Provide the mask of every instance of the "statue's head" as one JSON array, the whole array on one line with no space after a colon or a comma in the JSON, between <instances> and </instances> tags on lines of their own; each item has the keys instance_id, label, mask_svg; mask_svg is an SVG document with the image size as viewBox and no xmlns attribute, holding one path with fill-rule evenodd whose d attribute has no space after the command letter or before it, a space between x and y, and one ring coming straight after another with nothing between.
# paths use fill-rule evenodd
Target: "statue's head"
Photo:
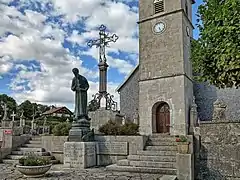
<instances>
[{"instance_id":1,"label":"statue's head","mask_svg":"<svg viewBox=\"0 0 240 180\"><path fill-rule=\"evenodd\" d=\"M78 74L79 74L79 72L78 68L73 68L72 71L75 76Z\"/></svg>"}]
</instances>

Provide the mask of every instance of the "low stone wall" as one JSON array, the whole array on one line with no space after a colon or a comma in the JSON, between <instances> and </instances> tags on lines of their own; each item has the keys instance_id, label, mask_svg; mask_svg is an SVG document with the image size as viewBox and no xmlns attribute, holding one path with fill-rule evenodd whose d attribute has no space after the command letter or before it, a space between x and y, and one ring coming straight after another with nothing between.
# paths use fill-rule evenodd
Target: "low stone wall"
<instances>
[{"instance_id":1,"label":"low stone wall","mask_svg":"<svg viewBox=\"0 0 240 180\"><path fill-rule=\"evenodd\" d=\"M19 147L24 144L30 140L30 136L28 135L22 135L20 136L13 136L12 139L12 149L14 150L18 147Z\"/></svg>"},{"instance_id":2,"label":"low stone wall","mask_svg":"<svg viewBox=\"0 0 240 180\"><path fill-rule=\"evenodd\" d=\"M122 122L123 115L120 115L118 112L110 110L106 110L105 108L101 108L97 110L92 112L89 112L89 116L91 119L90 124L91 122L91 128L94 129L94 133L97 134L102 134L99 132L99 128L103 125L107 123L107 122L111 120L119 124L123 123Z\"/></svg>"},{"instance_id":3,"label":"low stone wall","mask_svg":"<svg viewBox=\"0 0 240 180\"><path fill-rule=\"evenodd\" d=\"M47 151L51 153L56 159L60 161L60 163L63 163L63 157L64 147L64 143L68 141L67 140L68 136L42 136L42 147Z\"/></svg>"},{"instance_id":4,"label":"low stone wall","mask_svg":"<svg viewBox=\"0 0 240 180\"><path fill-rule=\"evenodd\" d=\"M148 138L149 137L143 136L106 136L96 135L95 138L97 149L97 165L100 166L105 166L107 165L116 163L118 160L122 159L126 159L128 155L135 154L136 154L138 150L143 150L145 145Z\"/></svg>"},{"instance_id":5,"label":"low stone wall","mask_svg":"<svg viewBox=\"0 0 240 180\"><path fill-rule=\"evenodd\" d=\"M11 154L12 151L24 144L30 140L30 136L26 135L17 136L7 135L3 137L2 148L0 148L0 163L4 157L5 158L7 155Z\"/></svg>"},{"instance_id":6,"label":"low stone wall","mask_svg":"<svg viewBox=\"0 0 240 180\"><path fill-rule=\"evenodd\" d=\"M200 155L199 160L197 165L199 170L198 175L198 179L210 180L217 179L229 179L240 178L240 122L202 122L200 125L201 144L200 149Z\"/></svg>"}]
</instances>

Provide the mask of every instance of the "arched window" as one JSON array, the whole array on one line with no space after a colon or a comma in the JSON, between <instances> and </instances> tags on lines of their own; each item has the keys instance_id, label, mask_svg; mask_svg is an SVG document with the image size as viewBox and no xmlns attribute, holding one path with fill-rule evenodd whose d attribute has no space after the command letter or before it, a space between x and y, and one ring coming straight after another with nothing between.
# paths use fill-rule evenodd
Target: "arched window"
<instances>
[{"instance_id":1,"label":"arched window","mask_svg":"<svg viewBox=\"0 0 240 180\"><path fill-rule=\"evenodd\" d=\"M164 12L164 0L154 0L154 12L155 14L159 13Z\"/></svg>"}]
</instances>

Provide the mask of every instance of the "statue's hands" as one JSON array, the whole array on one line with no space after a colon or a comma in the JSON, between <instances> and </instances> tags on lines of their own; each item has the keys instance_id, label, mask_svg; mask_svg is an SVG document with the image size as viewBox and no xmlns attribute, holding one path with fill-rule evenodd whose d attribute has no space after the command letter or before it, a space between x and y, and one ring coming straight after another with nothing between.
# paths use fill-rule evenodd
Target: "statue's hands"
<instances>
[{"instance_id":1,"label":"statue's hands","mask_svg":"<svg viewBox=\"0 0 240 180\"><path fill-rule=\"evenodd\" d=\"M82 89L80 87L76 87L76 91L80 91Z\"/></svg>"},{"instance_id":2,"label":"statue's hands","mask_svg":"<svg viewBox=\"0 0 240 180\"><path fill-rule=\"evenodd\" d=\"M84 88L77 87L76 90L79 91L86 91L88 89Z\"/></svg>"}]
</instances>

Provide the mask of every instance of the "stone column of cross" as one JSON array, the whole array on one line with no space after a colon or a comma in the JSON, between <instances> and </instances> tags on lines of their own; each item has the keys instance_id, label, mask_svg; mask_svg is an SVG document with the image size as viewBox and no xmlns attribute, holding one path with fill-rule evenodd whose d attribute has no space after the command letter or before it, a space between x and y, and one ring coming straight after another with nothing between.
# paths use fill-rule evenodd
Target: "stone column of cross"
<instances>
[{"instance_id":1,"label":"stone column of cross","mask_svg":"<svg viewBox=\"0 0 240 180\"><path fill-rule=\"evenodd\" d=\"M23 114L24 112L22 110L20 118L20 127L21 127L25 126L23 125L23 121L24 115Z\"/></svg>"},{"instance_id":2,"label":"stone column of cross","mask_svg":"<svg viewBox=\"0 0 240 180\"><path fill-rule=\"evenodd\" d=\"M33 111L31 125L31 129L34 130L34 126L35 116L35 109L33 105Z\"/></svg>"}]
</instances>

